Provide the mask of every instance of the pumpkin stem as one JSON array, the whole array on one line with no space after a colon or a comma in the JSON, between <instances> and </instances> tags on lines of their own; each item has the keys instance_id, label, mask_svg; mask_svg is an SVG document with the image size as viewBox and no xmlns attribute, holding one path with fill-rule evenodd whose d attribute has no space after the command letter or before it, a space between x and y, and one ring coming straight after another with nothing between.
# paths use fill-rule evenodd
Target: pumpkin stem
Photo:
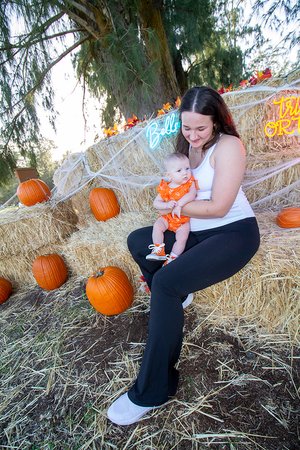
<instances>
[{"instance_id":1,"label":"pumpkin stem","mask_svg":"<svg viewBox=\"0 0 300 450\"><path fill-rule=\"evenodd\" d=\"M94 273L94 277L98 278L99 277L103 276L104 274L104 270L98 269L100 270L98 270Z\"/></svg>"}]
</instances>

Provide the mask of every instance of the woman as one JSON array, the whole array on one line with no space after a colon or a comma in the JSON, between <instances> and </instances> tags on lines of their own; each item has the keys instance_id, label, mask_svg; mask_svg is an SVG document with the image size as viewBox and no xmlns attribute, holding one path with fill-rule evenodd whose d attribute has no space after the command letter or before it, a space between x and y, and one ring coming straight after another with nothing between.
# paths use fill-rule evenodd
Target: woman
<instances>
[{"instance_id":1,"label":"woman","mask_svg":"<svg viewBox=\"0 0 300 450\"><path fill-rule=\"evenodd\" d=\"M221 96L210 87L194 87L185 93L180 108L181 130L178 135L176 151L186 154L189 158L194 178L198 181L199 188L196 199L182 207L182 214L190 217L191 230L184 253L169 264L163 267L160 261L150 261L145 258L152 232L152 227L142 228L131 233L128 238L128 245L133 257L140 267L151 291L151 306L147 341L139 374L134 384L128 392L117 399L108 409L108 418L114 423L121 425L128 425L136 422L149 411L164 404L170 396L175 396L178 384L179 374L175 366L179 358L183 336L183 306L191 301L192 293L206 288L232 276L245 266L256 252L259 246L259 232L255 216L241 188L246 162L245 151L227 107ZM174 233L167 231L165 235L165 248L168 253L174 243Z\"/></svg>"}]
</instances>

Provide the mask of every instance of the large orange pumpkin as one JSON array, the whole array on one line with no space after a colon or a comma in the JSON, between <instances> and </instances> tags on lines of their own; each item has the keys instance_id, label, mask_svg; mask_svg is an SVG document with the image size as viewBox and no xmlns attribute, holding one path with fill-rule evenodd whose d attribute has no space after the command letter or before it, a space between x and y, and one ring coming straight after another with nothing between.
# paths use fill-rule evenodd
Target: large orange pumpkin
<instances>
[{"instance_id":1,"label":"large orange pumpkin","mask_svg":"<svg viewBox=\"0 0 300 450\"><path fill-rule=\"evenodd\" d=\"M33 276L40 287L46 290L53 290L59 288L67 280L68 274L66 266L61 256L57 254L39 255L34 261L32 267Z\"/></svg>"},{"instance_id":2,"label":"large orange pumpkin","mask_svg":"<svg viewBox=\"0 0 300 450\"><path fill-rule=\"evenodd\" d=\"M276 218L276 221L277 225L283 228L295 228L300 227L300 208L298 207L288 207L290 208L285 208L281 210L278 214Z\"/></svg>"},{"instance_id":3,"label":"large orange pumpkin","mask_svg":"<svg viewBox=\"0 0 300 450\"><path fill-rule=\"evenodd\" d=\"M20 183L17 189L17 195L21 203L26 206L32 206L38 203L44 202L48 200L51 195L51 191L46 183L39 179L31 179Z\"/></svg>"},{"instance_id":4,"label":"large orange pumpkin","mask_svg":"<svg viewBox=\"0 0 300 450\"><path fill-rule=\"evenodd\" d=\"M119 214L120 208L117 198L113 190L106 188L95 188L91 190L89 197L90 205L93 214L98 221L105 221Z\"/></svg>"},{"instance_id":5,"label":"large orange pumpkin","mask_svg":"<svg viewBox=\"0 0 300 450\"><path fill-rule=\"evenodd\" d=\"M86 294L92 306L99 312L108 316L115 315L123 312L132 305L133 297L134 293L133 288L127 276L124 271L117 267L111 266L106 266L108 267L98 269L88 280L86 286Z\"/></svg>"},{"instance_id":6,"label":"large orange pumpkin","mask_svg":"<svg viewBox=\"0 0 300 450\"><path fill-rule=\"evenodd\" d=\"M6 279L2 278L0 278L0 304L4 303L10 296L12 292L12 285L10 281Z\"/></svg>"}]
</instances>

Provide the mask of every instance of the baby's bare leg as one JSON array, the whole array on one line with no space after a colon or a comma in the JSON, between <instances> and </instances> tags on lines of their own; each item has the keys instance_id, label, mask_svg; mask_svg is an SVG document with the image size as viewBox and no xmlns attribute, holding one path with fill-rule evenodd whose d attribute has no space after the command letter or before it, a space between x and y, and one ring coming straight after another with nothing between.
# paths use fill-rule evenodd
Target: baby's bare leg
<instances>
[{"instance_id":1,"label":"baby's bare leg","mask_svg":"<svg viewBox=\"0 0 300 450\"><path fill-rule=\"evenodd\" d=\"M186 242L188 238L190 231L190 223L188 222L186 223L181 225L177 230L175 234L176 238L176 241L173 246L172 251L174 254L178 256L183 253L184 250L186 245Z\"/></svg>"},{"instance_id":2,"label":"baby's bare leg","mask_svg":"<svg viewBox=\"0 0 300 450\"><path fill-rule=\"evenodd\" d=\"M162 244L164 241L164 233L168 228L168 224L167 220L162 217L159 217L155 222L153 226L153 231L152 235L153 243L156 244Z\"/></svg>"}]
</instances>

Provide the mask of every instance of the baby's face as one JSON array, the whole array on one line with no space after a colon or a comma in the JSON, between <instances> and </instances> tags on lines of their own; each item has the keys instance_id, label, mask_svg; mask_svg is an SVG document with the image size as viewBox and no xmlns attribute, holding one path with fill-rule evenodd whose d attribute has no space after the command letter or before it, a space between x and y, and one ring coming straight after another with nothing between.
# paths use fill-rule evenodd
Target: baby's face
<instances>
[{"instance_id":1,"label":"baby's face","mask_svg":"<svg viewBox=\"0 0 300 450\"><path fill-rule=\"evenodd\" d=\"M191 175L191 170L188 158L183 158L185 159L174 159L168 162L166 168L166 174L169 180L173 183L180 185L186 182L190 179Z\"/></svg>"}]
</instances>

